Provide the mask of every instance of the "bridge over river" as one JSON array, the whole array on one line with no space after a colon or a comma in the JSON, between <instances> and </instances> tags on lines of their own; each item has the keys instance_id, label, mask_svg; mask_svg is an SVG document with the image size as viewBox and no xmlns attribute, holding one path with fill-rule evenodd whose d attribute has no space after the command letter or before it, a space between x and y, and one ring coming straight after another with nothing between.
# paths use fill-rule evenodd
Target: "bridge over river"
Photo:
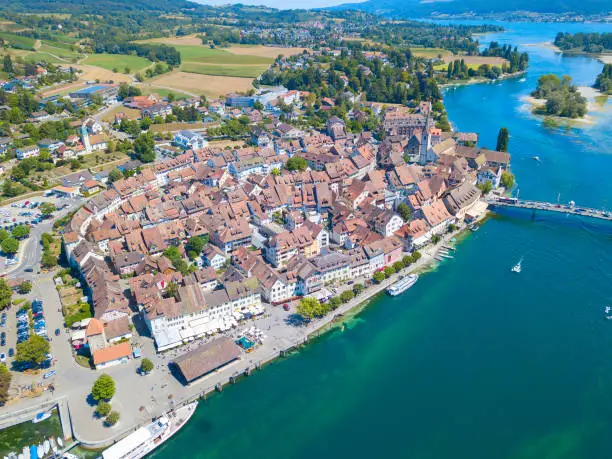
<instances>
[{"instance_id":1,"label":"bridge over river","mask_svg":"<svg viewBox=\"0 0 612 459\"><path fill-rule=\"evenodd\" d=\"M605 210L576 206L572 201L568 204L553 203L538 201L520 200L516 198L506 198L502 197L498 198L487 199L490 208L504 208L502 207L511 208L529 209L534 212L539 211L553 212L565 214L570 214L604 220L612 221L612 213Z\"/></svg>"}]
</instances>

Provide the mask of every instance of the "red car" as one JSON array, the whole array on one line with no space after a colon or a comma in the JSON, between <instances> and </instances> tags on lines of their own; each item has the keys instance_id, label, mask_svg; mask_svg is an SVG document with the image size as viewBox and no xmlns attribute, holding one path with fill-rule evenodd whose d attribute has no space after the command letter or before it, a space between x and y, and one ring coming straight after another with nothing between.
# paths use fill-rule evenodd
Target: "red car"
<instances>
[{"instance_id":1,"label":"red car","mask_svg":"<svg viewBox=\"0 0 612 459\"><path fill-rule=\"evenodd\" d=\"M285 311L289 311L290 308L288 304L284 304L283 307L283 308Z\"/></svg>"}]
</instances>

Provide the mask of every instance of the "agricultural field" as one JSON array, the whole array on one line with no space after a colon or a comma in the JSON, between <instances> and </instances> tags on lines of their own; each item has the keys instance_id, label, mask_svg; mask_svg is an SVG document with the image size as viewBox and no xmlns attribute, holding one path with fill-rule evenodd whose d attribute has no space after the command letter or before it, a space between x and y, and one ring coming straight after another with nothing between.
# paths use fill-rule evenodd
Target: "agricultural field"
<instances>
[{"instance_id":1,"label":"agricultural field","mask_svg":"<svg viewBox=\"0 0 612 459\"><path fill-rule=\"evenodd\" d=\"M265 64L269 65L273 62L272 58L255 55L238 55L220 48L212 48L202 45L193 46L181 45L172 46L181 53L181 58L183 63L188 62L208 63L219 64L235 64L239 65L260 64Z\"/></svg>"},{"instance_id":2,"label":"agricultural field","mask_svg":"<svg viewBox=\"0 0 612 459\"><path fill-rule=\"evenodd\" d=\"M454 61L463 59L468 68L474 69L478 69L481 65L486 64L492 66L496 66L501 68L503 64L507 62L507 60L503 58L499 57L483 56L450 56L444 59L444 64L438 65L433 68L436 70L443 70L447 69L449 63Z\"/></svg>"},{"instance_id":3,"label":"agricultural field","mask_svg":"<svg viewBox=\"0 0 612 459\"><path fill-rule=\"evenodd\" d=\"M437 58L440 56L445 59L451 57L452 57L452 53L448 50L440 48L410 48L411 54L417 57L433 58Z\"/></svg>"},{"instance_id":4,"label":"agricultural field","mask_svg":"<svg viewBox=\"0 0 612 459\"><path fill-rule=\"evenodd\" d=\"M201 122L195 122L191 123L185 122L173 122L175 123L152 124L149 129L153 132L158 133L171 132L175 132L186 129L193 130L200 130L210 126L209 124Z\"/></svg>"},{"instance_id":5,"label":"agricultural field","mask_svg":"<svg viewBox=\"0 0 612 459\"><path fill-rule=\"evenodd\" d=\"M152 85L171 90L182 91L189 95L199 96L203 94L210 98L216 98L231 92L240 92L247 91L253 88L251 78L242 78L207 75L178 71L165 74L148 81Z\"/></svg>"},{"instance_id":6,"label":"agricultural field","mask_svg":"<svg viewBox=\"0 0 612 459\"><path fill-rule=\"evenodd\" d=\"M6 32L0 32L0 38L3 40L11 47L19 49L26 50L34 51L35 49L36 40L32 38L22 36Z\"/></svg>"},{"instance_id":7,"label":"agricultural field","mask_svg":"<svg viewBox=\"0 0 612 459\"><path fill-rule=\"evenodd\" d=\"M222 49L236 55L244 55L257 56L274 59L280 55L287 57L297 55L302 53L309 48L294 47L290 48L269 46L253 45L233 45Z\"/></svg>"},{"instance_id":8,"label":"agricultural field","mask_svg":"<svg viewBox=\"0 0 612 459\"><path fill-rule=\"evenodd\" d=\"M195 73L207 75L227 76L249 78L255 78L265 71L268 67L268 65L259 65L255 64L243 65L214 64L210 64L194 62L186 62L181 65L181 70L184 72Z\"/></svg>"},{"instance_id":9,"label":"agricultural field","mask_svg":"<svg viewBox=\"0 0 612 459\"><path fill-rule=\"evenodd\" d=\"M169 37L155 38L144 40L140 40L134 41L137 43L154 43L165 44L170 46L177 45L184 45L195 46L202 45L202 40L196 34L193 34L180 37Z\"/></svg>"},{"instance_id":10,"label":"agricultural field","mask_svg":"<svg viewBox=\"0 0 612 459\"><path fill-rule=\"evenodd\" d=\"M88 55L84 63L90 66L94 66L111 71L116 68L119 72L123 73L126 67L130 69L129 73L135 73L143 70L152 64L152 62L145 58L131 55L111 54L102 53L100 54L94 54Z\"/></svg>"}]
</instances>

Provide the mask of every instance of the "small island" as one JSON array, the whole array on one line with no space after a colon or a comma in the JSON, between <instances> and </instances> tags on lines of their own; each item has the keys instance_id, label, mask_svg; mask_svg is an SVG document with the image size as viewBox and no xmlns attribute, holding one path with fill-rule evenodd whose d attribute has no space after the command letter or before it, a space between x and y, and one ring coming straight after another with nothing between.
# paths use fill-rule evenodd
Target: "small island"
<instances>
[{"instance_id":1,"label":"small island","mask_svg":"<svg viewBox=\"0 0 612 459\"><path fill-rule=\"evenodd\" d=\"M536 107L533 109L533 113L545 115L576 119L584 117L587 111L587 99L581 95L578 87L572 84L572 78L568 76L559 77L553 74L547 74L539 78L536 90L530 94L535 100ZM542 100L543 104L539 103Z\"/></svg>"}]
</instances>

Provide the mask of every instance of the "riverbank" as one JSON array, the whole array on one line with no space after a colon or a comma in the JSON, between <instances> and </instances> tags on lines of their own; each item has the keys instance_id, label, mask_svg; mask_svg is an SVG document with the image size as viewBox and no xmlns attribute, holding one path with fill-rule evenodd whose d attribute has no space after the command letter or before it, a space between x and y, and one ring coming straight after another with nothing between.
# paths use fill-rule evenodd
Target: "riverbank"
<instances>
[{"instance_id":1,"label":"riverbank","mask_svg":"<svg viewBox=\"0 0 612 459\"><path fill-rule=\"evenodd\" d=\"M232 384L282 357L289 355L294 351L340 326L348 318L357 314L369 305L373 299L384 293L385 289L397 281L399 276L414 272L422 273L430 270L439 264L433 257L441 245L448 244L451 239L456 238L468 230L467 226L462 226L452 234L445 234L437 244L428 246L422 250L422 257L415 263L378 284L373 284L352 300L342 305L323 318L313 320L305 326L299 327L282 323L274 326L285 330L277 330L276 337L273 329L269 327L266 333L268 337L264 344L234 363L218 370L187 386L182 394L175 393L171 405L159 403L157 412L150 412L152 417L157 417L170 409L175 409L202 398L206 400L209 395L218 392L222 392L225 386ZM87 449L100 449L112 444L142 426L146 421L140 421L122 429L102 441L92 442L80 437L75 430L75 437L81 442L80 447ZM486 218L487 213L485 209L480 219Z\"/></svg>"},{"instance_id":2,"label":"riverbank","mask_svg":"<svg viewBox=\"0 0 612 459\"><path fill-rule=\"evenodd\" d=\"M494 80L482 77L469 79L470 80L458 80L451 83L445 83L438 86L442 89L445 88L450 88L454 87L465 86L475 84L493 84L498 83L504 80L521 77L525 75L527 71L522 71L509 74L504 74Z\"/></svg>"}]
</instances>

